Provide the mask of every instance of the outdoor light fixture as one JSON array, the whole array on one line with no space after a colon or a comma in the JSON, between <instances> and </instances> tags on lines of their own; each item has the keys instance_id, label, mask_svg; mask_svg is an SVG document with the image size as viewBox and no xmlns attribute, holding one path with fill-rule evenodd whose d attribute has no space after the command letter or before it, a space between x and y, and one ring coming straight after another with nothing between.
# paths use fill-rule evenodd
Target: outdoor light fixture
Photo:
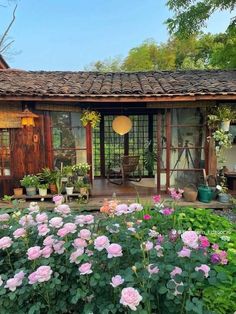
<instances>
[{"instance_id":1,"label":"outdoor light fixture","mask_svg":"<svg viewBox=\"0 0 236 314\"><path fill-rule=\"evenodd\" d=\"M122 115L120 116L118 116L113 120L112 125L113 130L120 135L123 135L127 133L131 130L132 126L132 122L130 118L126 116Z\"/></svg>"},{"instance_id":2,"label":"outdoor light fixture","mask_svg":"<svg viewBox=\"0 0 236 314\"><path fill-rule=\"evenodd\" d=\"M26 107L22 113L20 114L21 120L21 125L24 126L31 126L35 127L35 119L39 116L33 113Z\"/></svg>"}]
</instances>

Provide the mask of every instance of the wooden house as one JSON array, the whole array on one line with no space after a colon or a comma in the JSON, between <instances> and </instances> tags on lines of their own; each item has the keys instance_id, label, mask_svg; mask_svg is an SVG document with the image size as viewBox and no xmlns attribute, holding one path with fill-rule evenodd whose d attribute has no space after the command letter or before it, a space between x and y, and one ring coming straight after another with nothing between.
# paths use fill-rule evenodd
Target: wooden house
<instances>
[{"instance_id":1,"label":"wooden house","mask_svg":"<svg viewBox=\"0 0 236 314\"><path fill-rule=\"evenodd\" d=\"M19 184L19 180L26 174L37 173L44 167L60 167L61 163L65 165L85 161L92 165L91 177L95 186L96 180L105 181L108 164L117 164L123 155L140 155L142 177L153 177L156 172L157 178L155 191L165 190L171 186L180 186L189 182L195 182L202 173L202 169L206 169L207 174L216 174L216 157L212 141L208 139L209 132L206 123L206 111L212 106L227 103L236 105L236 70L165 71L129 73L61 72L26 71L11 69L1 57L0 62L0 194L12 194L13 188ZM101 112L101 122L98 128L93 129L89 126L83 127L80 120L82 109L89 109ZM112 130L112 122L117 115L127 115L132 121L132 129L122 137ZM26 107L38 116L35 120L35 127L21 127L21 114ZM143 160L148 143L150 147L156 154L156 160L154 170L149 171L144 167ZM229 154L227 164L228 168L233 169L236 163L236 148L235 145ZM101 187L101 196L103 192Z\"/></svg>"}]
</instances>

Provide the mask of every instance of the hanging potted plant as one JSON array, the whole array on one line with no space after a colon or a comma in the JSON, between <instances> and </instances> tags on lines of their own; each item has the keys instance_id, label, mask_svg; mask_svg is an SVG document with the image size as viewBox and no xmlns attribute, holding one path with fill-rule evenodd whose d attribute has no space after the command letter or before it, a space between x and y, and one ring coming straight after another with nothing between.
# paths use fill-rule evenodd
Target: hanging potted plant
<instances>
[{"instance_id":1,"label":"hanging potted plant","mask_svg":"<svg viewBox=\"0 0 236 314\"><path fill-rule=\"evenodd\" d=\"M85 128L90 122L92 128L94 128L100 123L101 117L100 113L96 111L93 110L93 111L86 109L88 110L83 110L81 117L82 124Z\"/></svg>"},{"instance_id":2,"label":"hanging potted plant","mask_svg":"<svg viewBox=\"0 0 236 314\"><path fill-rule=\"evenodd\" d=\"M35 175L25 175L22 180L20 180L22 186L26 188L26 193L28 196L32 196L36 195L36 189L39 183L39 178Z\"/></svg>"},{"instance_id":3,"label":"hanging potted plant","mask_svg":"<svg viewBox=\"0 0 236 314\"><path fill-rule=\"evenodd\" d=\"M224 130L217 130L211 134L215 142L216 150L217 155L219 156L223 148L230 148L232 147L232 143L233 137L231 133L223 131Z\"/></svg>"},{"instance_id":4,"label":"hanging potted plant","mask_svg":"<svg viewBox=\"0 0 236 314\"><path fill-rule=\"evenodd\" d=\"M229 131L230 125L231 120L234 120L236 117L236 113L230 106L226 105L220 105L222 106L218 106L216 114L219 119L220 123L220 127L222 131L227 132Z\"/></svg>"}]
</instances>

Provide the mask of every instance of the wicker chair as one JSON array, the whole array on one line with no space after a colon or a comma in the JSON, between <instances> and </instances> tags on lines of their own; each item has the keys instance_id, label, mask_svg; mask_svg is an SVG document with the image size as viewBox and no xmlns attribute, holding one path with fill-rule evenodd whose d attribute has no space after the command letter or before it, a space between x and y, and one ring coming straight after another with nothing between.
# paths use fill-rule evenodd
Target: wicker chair
<instances>
[{"instance_id":1,"label":"wicker chair","mask_svg":"<svg viewBox=\"0 0 236 314\"><path fill-rule=\"evenodd\" d=\"M119 184L117 185L125 184L125 181L129 180L130 181L134 181L138 182L142 180L141 174L141 170L139 166L139 156L124 156L121 158L121 162L119 166L112 168L111 165L108 167L107 176L108 181L114 184ZM136 170L137 171L137 175L135 175Z\"/></svg>"}]
</instances>

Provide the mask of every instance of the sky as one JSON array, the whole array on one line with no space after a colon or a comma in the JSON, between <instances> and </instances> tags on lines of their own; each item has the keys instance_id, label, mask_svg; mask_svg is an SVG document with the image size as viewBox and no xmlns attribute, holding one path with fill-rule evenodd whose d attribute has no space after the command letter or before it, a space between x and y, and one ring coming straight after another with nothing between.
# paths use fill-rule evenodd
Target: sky
<instances>
[{"instance_id":1,"label":"sky","mask_svg":"<svg viewBox=\"0 0 236 314\"><path fill-rule=\"evenodd\" d=\"M140 45L144 40L152 38L159 43L167 41L169 35L164 21L173 14L166 6L166 0L20 0L17 9L15 22L11 30L10 35L15 41L13 45L16 55L6 58L12 68L31 70L56 70L79 71L92 62L116 56L125 57L130 49ZM217 12L209 20L206 32L216 33L225 31L233 13L225 12ZM0 7L0 33L3 32L11 19L13 5L5 8Z\"/></svg>"}]
</instances>

